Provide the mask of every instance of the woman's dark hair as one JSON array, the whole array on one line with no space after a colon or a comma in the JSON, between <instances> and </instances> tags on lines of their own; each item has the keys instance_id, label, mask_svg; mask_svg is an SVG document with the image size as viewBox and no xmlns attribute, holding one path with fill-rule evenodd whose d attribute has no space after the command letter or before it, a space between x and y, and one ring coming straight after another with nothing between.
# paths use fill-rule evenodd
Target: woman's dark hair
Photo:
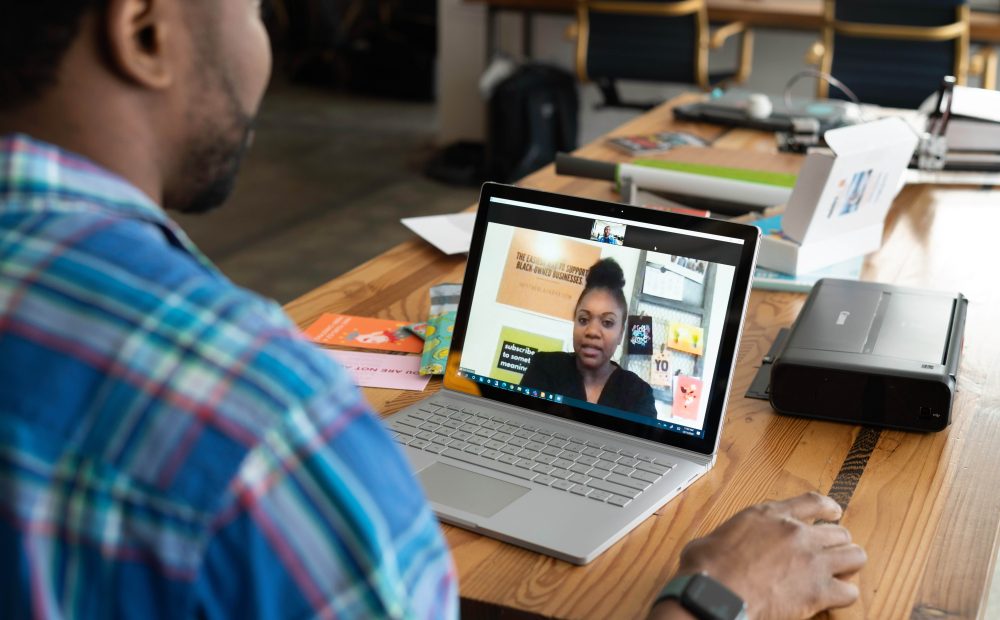
<instances>
[{"instance_id":1,"label":"woman's dark hair","mask_svg":"<svg viewBox=\"0 0 1000 620\"><path fill-rule=\"evenodd\" d=\"M108 0L3 0L0 4L0 109L12 109L36 99L50 86L54 84L58 68L65 54L77 36L83 16L92 9L104 9Z\"/></svg>"},{"instance_id":2,"label":"woman's dark hair","mask_svg":"<svg viewBox=\"0 0 1000 620\"><path fill-rule=\"evenodd\" d=\"M577 306L585 295L592 290L599 289L607 291L619 305L622 310L623 320L628 314L628 304L624 292L625 280L624 273L620 265L613 258L605 258L592 265L587 275L584 289L581 294Z\"/></svg>"}]
</instances>

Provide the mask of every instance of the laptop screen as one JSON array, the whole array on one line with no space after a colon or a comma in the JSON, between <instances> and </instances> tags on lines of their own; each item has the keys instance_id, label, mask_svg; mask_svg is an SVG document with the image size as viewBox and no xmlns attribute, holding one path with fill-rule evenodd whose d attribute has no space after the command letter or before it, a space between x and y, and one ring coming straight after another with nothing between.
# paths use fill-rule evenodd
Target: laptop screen
<instances>
[{"instance_id":1,"label":"laptop screen","mask_svg":"<svg viewBox=\"0 0 1000 620\"><path fill-rule=\"evenodd\" d=\"M447 387L707 453L713 449L732 371L736 340L746 303L750 268L756 249L756 228L488 184L481 201L446 380Z\"/></svg>"}]
</instances>

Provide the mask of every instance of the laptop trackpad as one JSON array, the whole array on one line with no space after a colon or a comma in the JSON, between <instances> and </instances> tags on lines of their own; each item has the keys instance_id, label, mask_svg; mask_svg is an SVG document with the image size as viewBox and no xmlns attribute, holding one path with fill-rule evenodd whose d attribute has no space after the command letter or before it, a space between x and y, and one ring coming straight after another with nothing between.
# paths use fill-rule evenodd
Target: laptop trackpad
<instances>
[{"instance_id":1,"label":"laptop trackpad","mask_svg":"<svg viewBox=\"0 0 1000 620\"><path fill-rule=\"evenodd\" d=\"M434 463L417 474L429 500L484 517L490 517L531 489L483 475L441 463Z\"/></svg>"}]
</instances>

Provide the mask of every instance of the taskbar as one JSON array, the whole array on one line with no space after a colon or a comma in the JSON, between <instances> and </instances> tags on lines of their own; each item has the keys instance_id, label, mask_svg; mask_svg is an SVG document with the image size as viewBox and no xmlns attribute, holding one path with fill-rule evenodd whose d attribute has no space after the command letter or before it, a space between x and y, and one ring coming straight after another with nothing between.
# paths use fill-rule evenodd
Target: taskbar
<instances>
[{"instance_id":1,"label":"taskbar","mask_svg":"<svg viewBox=\"0 0 1000 620\"><path fill-rule=\"evenodd\" d=\"M465 370L459 370L458 375L471 381L507 391L518 393L534 398L577 407L613 416L630 421L644 424L691 437L699 438L703 437L703 431L689 427L660 420L650 418L554 393L530 388L481 375Z\"/></svg>"}]
</instances>

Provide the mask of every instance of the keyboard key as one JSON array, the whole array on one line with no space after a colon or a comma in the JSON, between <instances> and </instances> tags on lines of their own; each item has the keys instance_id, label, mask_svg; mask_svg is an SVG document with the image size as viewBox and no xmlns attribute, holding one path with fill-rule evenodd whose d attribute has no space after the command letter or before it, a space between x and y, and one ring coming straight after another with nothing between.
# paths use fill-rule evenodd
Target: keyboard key
<instances>
[{"instance_id":1,"label":"keyboard key","mask_svg":"<svg viewBox=\"0 0 1000 620\"><path fill-rule=\"evenodd\" d=\"M507 445L503 445L500 449L501 452L512 455L517 454L522 450L516 446Z\"/></svg>"},{"instance_id":2,"label":"keyboard key","mask_svg":"<svg viewBox=\"0 0 1000 620\"><path fill-rule=\"evenodd\" d=\"M470 444L463 451L466 452L478 455L482 453L486 449L481 446L474 445Z\"/></svg>"},{"instance_id":3,"label":"keyboard key","mask_svg":"<svg viewBox=\"0 0 1000 620\"><path fill-rule=\"evenodd\" d=\"M606 479L612 472L602 469L594 468L589 471L587 475L595 478Z\"/></svg>"},{"instance_id":4,"label":"keyboard key","mask_svg":"<svg viewBox=\"0 0 1000 620\"><path fill-rule=\"evenodd\" d=\"M568 440L570 436L560 433L553 433L553 437L554 437L561 440Z\"/></svg>"},{"instance_id":5,"label":"keyboard key","mask_svg":"<svg viewBox=\"0 0 1000 620\"><path fill-rule=\"evenodd\" d=\"M569 477L571 472L569 470L557 468L555 468L548 474L561 480L565 480Z\"/></svg>"},{"instance_id":6,"label":"keyboard key","mask_svg":"<svg viewBox=\"0 0 1000 620\"><path fill-rule=\"evenodd\" d=\"M508 442L512 437L512 435L505 433L496 433L492 438L498 441L503 442Z\"/></svg>"},{"instance_id":7,"label":"keyboard key","mask_svg":"<svg viewBox=\"0 0 1000 620\"><path fill-rule=\"evenodd\" d=\"M546 437L550 437L552 436L552 432L544 429L538 428L533 428L528 430L533 430L538 434L542 435ZM529 429L528 425L525 425L524 428Z\"/></svg>"},{"instance_id":8,"label":"keyboard key","mask_svg":"<svg viewBox=\"0 0 1000 620\"><path fill-rule=\"evenodd\" d=\"M524 432L517 426L511 423L504 423L497 429L498 431L510 434L515 434L519 432Z\"/></svg>"},{"instance_id":9,"label":"keyboard key","mask_svg":"<svg viewBox=\"0 0 1000 620\"><path fill-rule=\"evenodd\" d=\"M535 462L524 459L519 459L515 464L517 467L525 469L532 469L535 464Z\"/></svg>"},{"instance_id":10,"label":"keyboard key","mask_svg":"<svg viewBox=\"0 0 1000 620\"><path fill-rule=\"evenodd\" d=\"M462 450L469 445L467 442L455 439L453 439L448 445L448 447L457 450Z\"/></svg>"},{"instance_id":11,"label":"keyboard key","mask_svg":"<svg viewBox=\"0 0 1000 620\"><path fill-rule=\"evenodd\" d=\"M415 428L422 424L423 420L416 419L412 419L408 416L401 416L396 419L395 422L402 425Z\"/></svg>"},{"instance_id":12,"label":"keyboard key","mask_svg":"<svg viewBox=\"0 0 1000 620\"><path fill-rule=\"evenodd\" d=\"M423 424L418 427L420 430L425 431L432 432L437 430L440 426L440 424L430 423L432 422L428 422Z\"/></svg>"},{"instance_id":13,"label":"keyboard key","mask_svg":"<svg viewBox=\"0 0 1000 620\"><path fill-rule=\"evenodd\" d=\"M422 449L428 446L430 442L420 439L414 439L408 443L409 446L418 449Z\"/></svg>"},{"instance_id":14,"label":"keyboard key","mask_svg":"<svg viewBox=\"0 0 1000 620\"><path fill-rule=\"evenodd\" d=\"M536 483L548 486L549 485L556 481L556 479L548 475L541 474L535 477L532 481Z\"/></svg>"},{"instance_id":15,"label":"keyboard key","mask_svg":"<svg viewBox=\"0 0 1000 620\"><path fill-rule=\"evenodd\" d=\"M589 478L585 475L577 473L573 473L569 478L570 481L579 484L586 484Z\"/></svg>"},{"instance_id":16,"label":"keyboard key","mask_svg":"<svg viewBox=\"0 0 1000 620\"><path fill-rule=\"evenodd\" d=\"M596 463L593 464L595 468L610 471L614 468L615 465L614 462L602 459L598 459Z\"/></svg>"},{"instance_id":17,"label":"keyboard key","mask_svg":"<svg viewBox=\"0 0 1000 620\"><path fill-rule=\"evenodd\" d=\"M445 445L449 444L452 441L451 438L445 435L435 434L432 439L432 442L436 444Z\"/></svg>"},{"instance_id":18,"label":"keyboard key","mask_svg":"<svg viewBox=\"0 0 1000 620\"><path fill-rule=\"evenodd\" d=\"M517 437L525 439L530 440L535 433L522 429L520 429L512 433Z\"/></svg>"},{"instance_id":19,"label":"keyboard key","mask_svg":"<svg viewBox=\"0 0 1000 620\"><path fill-rule=\"evenodd\" d=\"M610 452L606 450L602 450L601 454L598 458L602 460L605 460L613 463L617 461L621 456L614 452Z\"/></svg>"},{"instance_id":20,"label":"keyboard key","mask_svg":"<svg viewBox=\"0 0 1000 620\"><path fill-rule=\"evenodd\" d=\"M528 424L523 424L522 427L524 430L529 431L533 433L537 431L539 429L538 428L532 425Z\"/></svg>"},{"instance_id":21,"label":"keyboard key","mask_svg":"<svg viewBox=\"0 0 1000 620\"><path fill-rule=\"evenodd\" d=\"M619 454L625 457L635 458L636 454L635 452L627 449L622 449L618 450Z\"/></svg>"},{"instance_id":22,"label":"keyboard key","mask_svg":"<svg viewBox=\"0 0 1000 620\"><path fill-rule=\"evenodd\" d=\"M594 489L588 496L590 499L594 499L598 501L605 501L612 496L612 494L601 490Z\"/></svg>"},{"instance_id":23,"label":"keyboard key","mask_svg":"<svg viewBox=\"0 0 1000 620\"><path fill-rule=\"evenodd\" d=\"M465 423L460 426L459 430L466 432L470 434L475 434L480 427L472 424Z\"/></svg>"},{"instance_id":24,"label":"keyboard key","mask_svg":"<svg viewBox=\"0 0 1000 620\"><path fill-rule=\"evenodd\" d=\"M496 450L486 448L481 454L484 458L493 459L497 459L503 454Z\"/></svg>"},{"instance_id":25,"label":"keyboard key","mask_svg":"<svg viewBox=\"0 0 1000 620\"><path fill-rule=\"evenodd\" d=\"M574 485L566 480L558 479L551 484L551 487L561 490L567 491L571 489Z\"/></svg>"},{"instance_id":26,"label":"keyboard key","mask_svg":"<svg viewBox=\"0 0 1000 620\"><path fill-rule=\"evenodd\" d=\"M482 423L482 426L492 430L498 430L503 424L494 420L490 420Z\"/></svg>"},{"instance_id":27,"label":"keyboard key","mask_svg":"<svg viewBox=\"0 0 1000 620\"><path fill-rule=\"evenodd\" d=\"M568 469L574 465L573 461L568 460L563 458L557 458L552 464L556 467Z\"/></svg>"},{"instance_id":28,"label":"keyboard key","mask_svg":"<svg viewBox=\"0 0 1000 620\"><path fill-rule=\"evenodd\" d=\"M496 459L497 460L504 463L513 465L519 461L519 457L507 454L502 454L501 452L501 456Z\"/></svg>"},{"instance_id":29,"label":"keyboard key","mask_svg":"<svg viewBox=\"0 0 1000 620\"><path fill-rule=\"evenodd\" d=\"M541 450L542 453L553 457L558 457L563 451L559 448L548 446Z\"/></svg>"},{"instance_id":30,"label":"keyboard key","mask_svg":"<svg viewBox=\"0 0 1000 620\"><path fill-rule=\"evenodd\" d=\"M513 437L507 442L511 445L519 446L520 447L524 447L528 442L528 440L521 438L517 437Z\"/></svg>"},{"instance_id":31,"label":"keyboard key","mask_svg":"<svg viewBox=\"0 0 1000 620\"><path fill-rule=\"evenodd\" d=\"M548 441L548 445L558 448L562 448L567 445L568 442L558 438L554 438Z\"/></svg>"},{"instance_id":32,"label":"keyboard key","mask_svg":"<svg viewBox=\"0 0 1000 620\"><path fill-rule=\"evenodd\" d=\"M662 475L668 472L670 468L663 465L652 463L640 462L636 465L636 469L656 474Z\"/></svg>"},{"instance_id":33,"label":"keyboard key","mask_svg":"<svg viewBox=\"0 0 1000 620\"><path fill-rule=\"evenodd\" d=\"M584 455L576 459L576 462L586 465L593 466L598 462L598 459L593 457Z\"/></svg>"},{"instance_id":34,"label":"keyboard key","mask_svg":"<svg viewBox=\"0 0 1000 620\"><path fill-rule=\"evenodd\" d=\"M634 458L628 457L624 457L619 459L618 464L629 467L634 467L638 461Z\"/></svg>"},{"instance_id":35,"label":"keyboard key","mask_svg":"<svg viewBox=\"0 0 1000 620\"><path fill-rule=\"evenodd\" d=\"M435 436L434 434L426 431L419 431L416 436L418 438L429 442L432 441Z\"/></svg>"},{"instance_id":36,"label":"keyboard key","mask_svg":"<svg viewBox=\"0 0 1000 620\"><path fill-rule=\"evenodd\" d=\"M658 481L661 476L640 470L637 470L632 473L630 477L639 479L647 482L654 483Z\"/></svg>"},{"instance_id":37,"label":"keyboard key","mask_svg":"<svg viewBox=\"0 0 1000 620\"><path fill-rule=\"evenodd\" d=\"M424 450L435 454L439 454L445 450L446 446L441 445L432 443L425 448Z\"/></svg>"},{"instance_id":38,"label":"keyboard key","mask_svg":"<svg viewBox=\"0 0 1000 620\"><path fill-rule=\"evenodd\" d=\"M491 449L495 450L499 450L503 448L505 444L491 439L486 441L483 445Z\"/></svg>"},{"instance_id":39,"label":"keyboard key","mask_svg":"<svg viewBox=\"0 0 1000 620\"><path fill-rule=\"evenodd\" d=\"M531 459L535 459L540 453L532 450L524 449L519 454L522 458Z\"/></svg>"},{"instance_id":40,"label":"keyboard key","mask_svg":"<svg viewBox=\"0 0 1000 620\"><path fill-rule=\"evenodd\" d=\"M535 471L542 474L550 474L555 468L549 465L539 463L532 468L534 472Z\"/></svg>"},{"instance_id":41,"label":"keyboard key","mask_svg":"<svg viewBox=\"0 0 1000 620\"><path fill-rule=\"evenodd\" d=\"M650 486L649 482L612 473L606 480L609 482L633 488L640 490L644 490Z\"/></svg>"},{"instance_id":42,"label":"keyboard key","mask_svg":"<svg viewBox=\"0 0 1000 620\"><path fill-rule=\"evenodd\" d=\"M462 424L458 420L452 419L447 419L442 425L446 427L454 429L458 429Z\"/></svg>"},{"instance_id":43,"label":"keyboard key","mask_svg":"<svg viewBox=\"0 0 1000 620\"><path fill-rule=\"evenodd\" d=\"M534 441L529 441L524 447L527 449L540 452L546 447L545 445Z\"/></svg>"},{"instance_id":44,"label":"keyboard key","mask_svg":"<svg viewBox=\"0 0 1000 620\"><path fill-rule=\"evenodd\" d=\"M631 499L624 497L616 495L612 495L607 501L608 504L611 504L616 506L623 507L630 503Z\"/></svg>"},{"instance_id":45,"label":"keyboard key","mask_svg":"<svg viewBox=\"0 0 1000 620\"><path fill-rule=\"evenodd\" d=\"M620 475L627 476L631 474L633 470L631 467L627 467L620 465L616 465L612 470L612 472Z\"/></svg>"},{"instance_id":46,"label":"keyboard key","mask_svg":"<svg viewBox=\"0 0 1000 620\"><path fill-rule=\"evenodd\" d=\"M483 459L475 455L457 451L448 448L441 455L453 458L491 470L507 474L525 480L531 480L536 474L532 472L514 467L498 461L494 461Z\"/></svg>"},{"instance_id":47,"label":"keyboard key","mask_svg":"<svg viewBox=\"0 0 1000 620\"><path fill-rule=\"evenodd\" d=\"M544 454L539 454L534 460L541 463L548 464L552 464L555 460L555 458Z\"/></svg>"},{"instance_id":48,"label":"keyboard key","mask_svg":"<svg viewBox=\"0 0 1000 620\"><path fill-rule=\"evenodd\" d=\"M582 453L588 457L597 457L601 454L601 450L598 448L588 446L583 449Z\"/></svg>"},{"instance_id":49,"label":"keyboard key","mask_svg":"<svg viewBox=\"0 0 1000 620\"><path fill-rule=\"evenodd\" d=\"M478 436L473 436L469 438L468 442L475 445L479 446L483 446L487 440L483 437L476 435Z\"/></svg>"},{"instance_id":50,"label":"keyboard key","mask_svg":"<svg viewBox=\"0 0 1000 620\"><path fill-rule=\"evenodd\" d=\"M459 430L455 432L451 435L452 438L463 441L467 441L472 435L468 432Z\"/></svg>"},{"instance_id":51,"label":"keyboard key","mask_svg":"<svg viewBox=\"0 0 1000 620\"><path fill-rule=\"evenodd\" d=\"M646 462L649 463L653 463L654 461L654 457L647 455L642 454L638 454L635 458L636 458L640 461Z\"/></svg>"},{"instance_id":52,"label":"keyboard key","mask_svg":"<svg viewBox=\"0 0 1000 620\"><path fill-rule=\"evenodd\" d=\"M640 491L629 487L609 482L604 480L592 479L587 484L589 487L614 494L632 498L637 497Z\"/></svg>"},{"instance_id":53,"label":"keyboard key","mask_svg":"<svg viewBox=\"0 0 1000 620\"><path fill-rule=\"evenodd\" d=\"M590 493L592 489L588 487L578 484L576 484L570 488L570 492L578 495L585 496Z\"/></svg>"},{"instance_id":54,"label":"keyboard key","mask_svg":"<svg viewBox=\"0 0 1000 620\"><path fill-rule=\"evenodd\" d=\"M404 425L398 422L394 421L390 426L394 431L400 434L412 437L416 434L417 430L413 426Z\"/></svg>"},{"instance_id":55,"label":"keyboard key","mask_svg":"<svg viewBox=\"0 0 1000 620\"><path fill-rule=\"evenodd\" d=\"M407 436L392 432L391 435L393 439L404 444L406 443L411 439Z\"/></svg>"},{"instance_id":56,"label":"keyboard key","mask_svg":"<svg viewBox=\"0 0 1000 620\"><path fill-rule=\"evenodd\" d=\"M577 463L572 465L569 470L575 473L582 474L587 474L592 468L588 466Z\"/></svg>"},{"instance_id":57,"label":"keyboard key","mask_svg":"<svg viewBox=\"0 0 1000 620\"><path fill-rule=\"evenodd\" d=\"M444 416L438 415L434 415L430 417L428 422L440 425L445 423L448 418Z\"/></svg>"},{"instance_id":58,"label":"keyboard key","mask_svg":"<svg viewBox=\"0 0 1000 620\"><path fill-rule=\"evenodd\" d=\"M478 427L475 433L477 435L485 438L489 438L495 434L495 431L484 427Z\"/></svg>"},{"instance_id":59,"label":"keyboard key","mask_svg":"<svg viewBox=\"0 0 1000 620\"><path fill-rule=\"evenodd\" d=\"M564 449L575 453L579 453L583 450L585 446L579 443L569 442L564 448Z\"/></svg>"}]
</instances>

